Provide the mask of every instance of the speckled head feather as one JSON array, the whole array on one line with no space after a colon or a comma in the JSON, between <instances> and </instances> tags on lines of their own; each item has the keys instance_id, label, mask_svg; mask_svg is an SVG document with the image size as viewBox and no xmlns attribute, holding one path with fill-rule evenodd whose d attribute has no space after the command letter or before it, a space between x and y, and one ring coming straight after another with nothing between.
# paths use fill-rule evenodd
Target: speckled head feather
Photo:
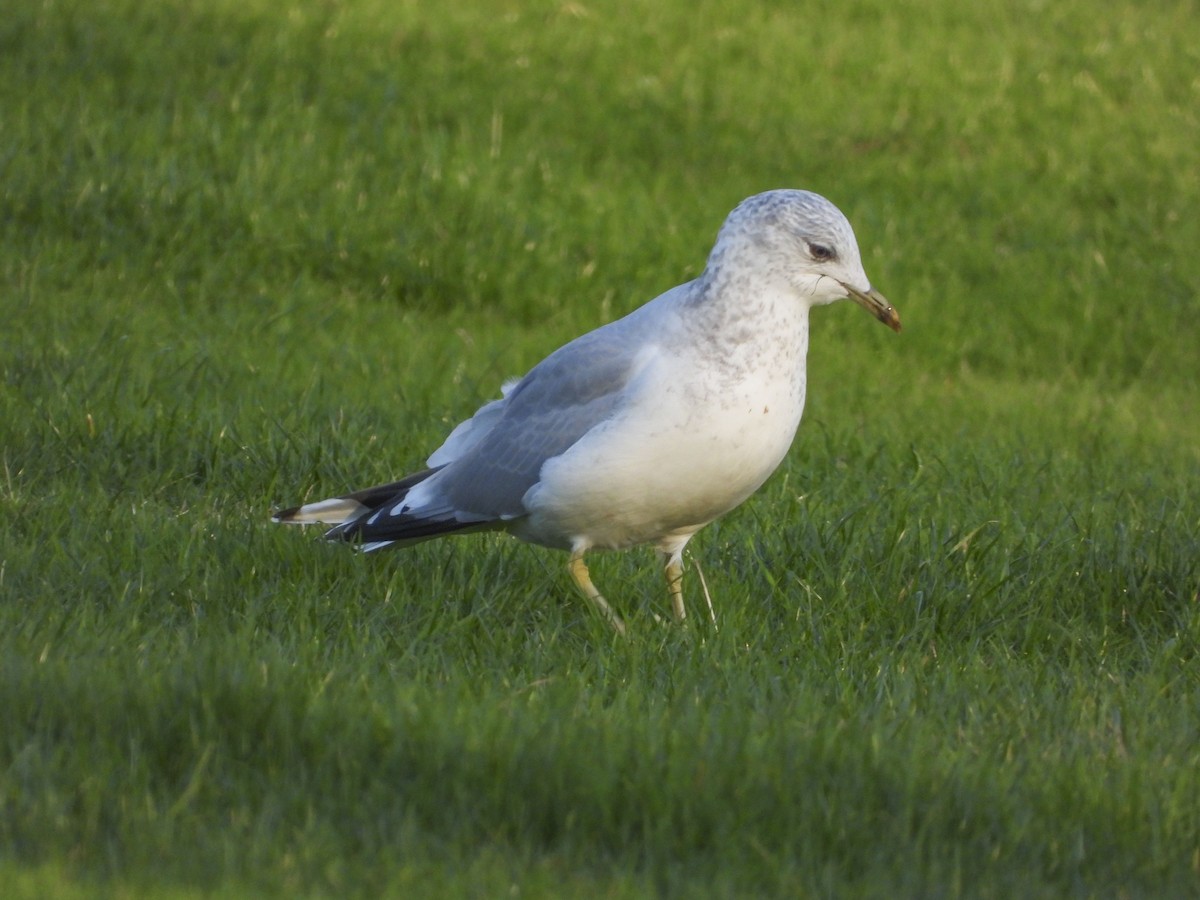
<instances>
[{"instance_id":1,"label":"speckled head feather","mask_svg":"<svg viewBox=\"0 0 1200 900\"><path fill-rule=\"evenodd\" d=\"M857 242L850 223L837 207L820 195L802 190L787 189L769 191L747 198L729 214L719 232L702 277L708 295L723 292L723 286L733 282L744 282L750 277L760 284L776 281L794 288L814 306L847 297L846 285L862 292L871 291L871 285L863 269Z\"/></svg>"}]
</instances>

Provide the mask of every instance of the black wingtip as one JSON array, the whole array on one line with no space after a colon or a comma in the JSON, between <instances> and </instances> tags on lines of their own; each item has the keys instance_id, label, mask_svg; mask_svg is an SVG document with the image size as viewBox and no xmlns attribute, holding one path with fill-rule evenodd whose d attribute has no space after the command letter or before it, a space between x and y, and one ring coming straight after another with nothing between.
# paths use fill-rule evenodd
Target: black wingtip
<instances>
[{"instance_id":1,"label":"black wingtip","mask_svg":"<svg viewBox=\"0 0 1200 900\"><path fill-rule=\"evenodd\" d=\"M271 521L277 523L285 523L294 518L301 508L299 505L293 507L277 510L271 514Z\"/></svg>"}]
</instances>

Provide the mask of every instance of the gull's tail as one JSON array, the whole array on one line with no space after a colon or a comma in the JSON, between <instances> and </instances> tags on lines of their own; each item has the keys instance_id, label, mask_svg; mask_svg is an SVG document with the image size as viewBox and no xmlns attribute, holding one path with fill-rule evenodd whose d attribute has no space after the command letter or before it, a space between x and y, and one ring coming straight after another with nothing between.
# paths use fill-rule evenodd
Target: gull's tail
<instances>
[{"instance_id":1,"label":"gull's tail","mask_svg":"<svg viewBox=\"0 0 1200 900\"><path fill-rule=\"evenodd\" d=\"M414 473L400 480L344 495L277 511L272 516L272 521L285 524L324 524L336 526L326 532L325 539L358 542L363 551L371 551L394 545L405 545L452 533L487 528L489 524L476 519L464 521L445 508L413 510L408 508L407 500L410 491L442 468L434 467Z\"/></svg>"}]
</instances>

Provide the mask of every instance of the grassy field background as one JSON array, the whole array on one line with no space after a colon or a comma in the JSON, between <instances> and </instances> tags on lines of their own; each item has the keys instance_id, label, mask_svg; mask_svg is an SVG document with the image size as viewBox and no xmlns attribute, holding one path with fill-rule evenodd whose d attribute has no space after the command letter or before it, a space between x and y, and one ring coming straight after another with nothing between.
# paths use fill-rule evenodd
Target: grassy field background
<instances>
[{"instance_id":1,"label":"grassy field background","mask_svg":"<svg viewBox=\"0 0 1200 900\"><path fill-rule=\"evenodd\" d=\"M506 2L9 0L0 28L0 891L5 897L376 896L1194 896L1200 889L1200 355L1200 21L1191 2L998 3ZM271 507L387 479L421 463L450 427L552 348L698 273L723 215L745 195L783 185L828 195L855 223L868 273L904 316L898 337L846 303L815 314L807 415L789 460L757 496L692 542L719 609L720 627L657 628L667 602L650 552L597 556L592 573L635 632L623 643L572 594L560 555L486 535L366 559L266 521ZM694 611L703 604L693 567L687 586Z\"/></svg>"}]
</instances>

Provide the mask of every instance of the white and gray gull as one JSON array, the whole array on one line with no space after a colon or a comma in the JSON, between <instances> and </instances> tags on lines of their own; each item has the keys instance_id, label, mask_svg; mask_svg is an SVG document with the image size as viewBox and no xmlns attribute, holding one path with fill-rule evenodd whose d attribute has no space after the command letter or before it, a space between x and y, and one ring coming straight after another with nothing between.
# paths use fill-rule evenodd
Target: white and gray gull
<instances>
[{"instance_id":1,"label":"white and gray gull","mask_svg":"<svg viewBox=\"0 0 1200 900\"><path fill-rule=\"evenodd\" d=\"M675 618L683 621L682 551L701 527L742 503L770 476L789 450L805 404L809 309L849 297L895 331L900 331L899 314L866 278L853 230L844 215L824 197L802 190L775 190L749 197L729 213L700 277L673 288L629 314L560 347L454 429L422 470L395 482L277 512L275 522L333 524L326 538L354 542L367 552L455 533L502 529L523 540L570 552L569 571L579 589L621 633L625 624L592 583L583 556L590 550L653 544L663 560Z\"/></svg>"}]
</instances>

